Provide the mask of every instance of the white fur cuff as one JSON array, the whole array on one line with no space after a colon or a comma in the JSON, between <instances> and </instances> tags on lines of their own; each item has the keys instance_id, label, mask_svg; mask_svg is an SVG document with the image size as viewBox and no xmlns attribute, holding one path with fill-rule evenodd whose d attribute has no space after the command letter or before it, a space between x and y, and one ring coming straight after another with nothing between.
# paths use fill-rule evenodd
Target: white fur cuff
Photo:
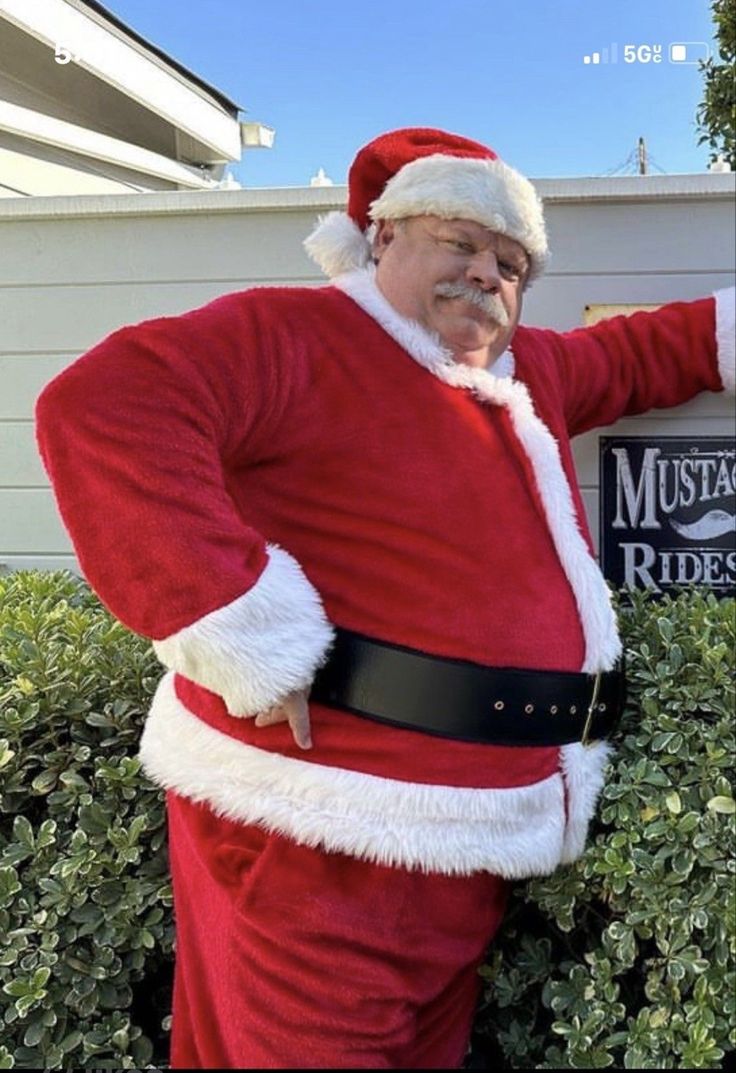
<instances>
[{"instance_id":1,"label":"white fur cuff","mask_svg":"<svg viewBox=\"0 0 736 1073\"><path fill-rule=\"evenodd\" d=\"M735 312L736 288L733 287L717 291L714 295L716 307L716 330L717 352L719 370L724 390L733 394L736 390L736 317Z\"/></svg>"},{"instance_id":2,"label":"white fur cuff","mask_svg":"<svg viewBox=\"0 0 736 1073\"><path fill-rule=\"evenodd\" d=\"M283 549L268 544L269 562L255 585L246 593L167 638L152 643L157 656L165 666L222 697L230 714L236 716L251 716L271 706L292 691L307 688L326 656L333 639L333 632L324 612L319 595L305 576L297 562Z\"/></svg>"}]
</instances>

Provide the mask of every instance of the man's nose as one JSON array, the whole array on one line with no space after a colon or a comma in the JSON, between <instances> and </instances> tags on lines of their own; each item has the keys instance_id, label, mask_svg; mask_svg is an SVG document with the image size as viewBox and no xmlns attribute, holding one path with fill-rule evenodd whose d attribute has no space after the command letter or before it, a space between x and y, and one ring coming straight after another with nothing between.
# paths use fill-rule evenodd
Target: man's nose
<instances>
[{"instance_id":1,"label":"man's nose","mask_svg":"<svg viewBox=\"0 0 736 1073\"><path fill-rule=\"evenodd\" d=\"M495 293L500 289L501 279L497 256L492 250L480 250L474 255L468 267L468 276L471 282L482 290Z\"/></svg>"}]
</instances>

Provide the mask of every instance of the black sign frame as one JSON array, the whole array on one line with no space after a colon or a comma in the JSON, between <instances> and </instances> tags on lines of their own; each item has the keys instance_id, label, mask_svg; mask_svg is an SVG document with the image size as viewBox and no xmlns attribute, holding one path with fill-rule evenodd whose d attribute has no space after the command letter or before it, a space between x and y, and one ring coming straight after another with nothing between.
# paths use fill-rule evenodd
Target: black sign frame
<instances>
[{"instance_id":1,"label":"black sign frame","mask_svg":"<svg viewBox=\"0 0 736 1073\"><path fill-rule=\"evenodd\" d=\"M647 588L658 594L696 584L708 587L719 597L736 596L736 437L721 436L601 436L599 444L599 534L600 564L605 577L617 587Z\"/></svg>"}]
</instances>

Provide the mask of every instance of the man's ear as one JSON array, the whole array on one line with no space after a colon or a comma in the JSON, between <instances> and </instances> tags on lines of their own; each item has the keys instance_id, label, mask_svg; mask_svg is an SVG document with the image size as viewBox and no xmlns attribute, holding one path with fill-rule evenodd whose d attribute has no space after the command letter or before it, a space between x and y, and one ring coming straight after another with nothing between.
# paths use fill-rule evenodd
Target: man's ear
<instances>
[{"instance_id":1,"label":"man's ear","mask_svg":"<svg viewBox=\"0 0 736 1073\"><path fill-rule=\"evenodd\" d=\"M396 229L396 221L383 219L376 222L376 228L372 243L372 253L374 262L377 263L380 259L381 255L393 240Z\"/></svg>"}]
</instances>

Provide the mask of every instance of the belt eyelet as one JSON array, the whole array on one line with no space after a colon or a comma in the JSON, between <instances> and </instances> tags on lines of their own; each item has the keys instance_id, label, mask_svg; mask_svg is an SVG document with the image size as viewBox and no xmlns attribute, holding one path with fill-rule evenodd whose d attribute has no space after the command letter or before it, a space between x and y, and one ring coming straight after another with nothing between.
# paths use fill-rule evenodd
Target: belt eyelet
<instances>
[{"instance_id":1,"label":"belt eyelet","mask_svg":"<svg viewBox=\"0 0 736 1073\"><path fill-rule=\"evenodd\" d=\"M571 715L572 714L576 714L577 710L577 708L575 705L571 705L569 710Z\"/></svg>"},{"instance_id":2,"label":"belt eyelet","mask_svg":"<svg viewBox=\"0 0 736 1073\"><path fill-rule=\"evenodd\" d=\"M605 703L602 703L598 705L598 711L602 712L607 710L607 706Z\"/></svg>"},{"instance_id":3,"label":"belt eyelet","mask_svg":"<svg viewBox=\"0 0 736 1073\"><path fill-rule=\"evenodd\" d=\"M550 709L550 713L553 714L557 714L558 712L558 706L556 705L552 705Z\"/></svg>"},{"instance_id":4,"label":"belt eyelet","mask_svg":"<svg viewBox=\"0 0 736 1073\"><path fill-rule=\"evenodd\" d=\"M503 701L496 701L494 704L494 708L499 711L504 709L505 705Z\"/></svg>"},{"instance_id":5,"label":"belt eyelet","mask_svg":"<svg viewBox=\"0 0 736 1073\"><path fill-rule=\"evenodd\" d=\"M531 714L534 710L534 706L531 704L527 704L524 710L526 714Z\"/></svg>"}]
</instances>

